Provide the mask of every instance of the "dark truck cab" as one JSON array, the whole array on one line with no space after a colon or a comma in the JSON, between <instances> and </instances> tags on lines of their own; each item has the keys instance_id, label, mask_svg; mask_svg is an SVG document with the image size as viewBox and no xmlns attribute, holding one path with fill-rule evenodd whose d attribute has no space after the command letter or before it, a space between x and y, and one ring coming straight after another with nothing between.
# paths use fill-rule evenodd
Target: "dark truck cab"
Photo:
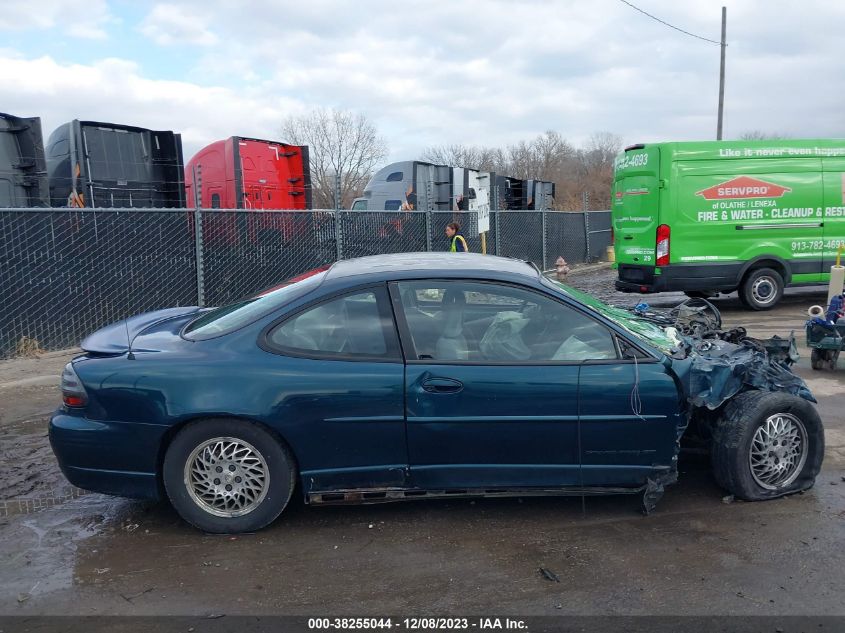
<instances>
[{"instance_id":1,"label":"dark truck cab","mask_svg":"<svg viewBox=\"0 0 845 633\"><path fill-rule=\"evenodd\" d=\"M0 113L0 207L49 207L46 163L45 159L40 118L26 118Z\"/></svg>"},{"instance_id":2,"label":"dark truck cab","mask_svg":"<svg viewBox=\"0 0 845 633\"><path fill-rule=\"evenodd\" d=\"M104 208L185 208L185 189L181 135L168 131L156 131L127 125L74 120L59 127L50 135L47 146L47 160L51 205L55 207Z\"/></svg>"}]
</instances>

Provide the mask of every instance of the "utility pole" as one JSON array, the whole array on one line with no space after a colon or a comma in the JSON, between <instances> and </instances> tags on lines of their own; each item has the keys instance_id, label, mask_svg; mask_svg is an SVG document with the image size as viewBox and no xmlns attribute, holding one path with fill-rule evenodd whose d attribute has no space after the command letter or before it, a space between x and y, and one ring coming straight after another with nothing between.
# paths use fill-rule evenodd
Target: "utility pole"
<instances>
[{"instance_id":1,"label":"utility pole","mask_svg":"<svg viewBox=\"0 0 845 633\"><path fill-rule=\"evenodd\" d=\"M721 41L720 82L719 87L718 115L717 128L717 140L722 140L723 130L724 93L725 77L725 64L726 42L726 7L722 6Z\"/></svg>"}]
</instances>

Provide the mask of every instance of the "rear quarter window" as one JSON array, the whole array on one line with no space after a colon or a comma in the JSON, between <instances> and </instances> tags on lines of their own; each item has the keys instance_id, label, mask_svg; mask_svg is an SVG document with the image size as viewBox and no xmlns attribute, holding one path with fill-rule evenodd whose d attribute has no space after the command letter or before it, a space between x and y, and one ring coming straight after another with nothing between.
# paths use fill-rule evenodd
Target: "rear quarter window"
<instances>
[{"instance_id":1,"label":"rear quarter window","mask_svg":"<svg viewBox=\"0 0 845 633\"><path fill-rule=\"evenodd\" d=\"M252 297L208 312L191 322L183 331L183 336L189 340L204 340L224 335L239 329L254 322L288 303L304 296L319 286L325 277L328 267L322 267L293 279L286 283Z\"/></svg>"}]
</instances>

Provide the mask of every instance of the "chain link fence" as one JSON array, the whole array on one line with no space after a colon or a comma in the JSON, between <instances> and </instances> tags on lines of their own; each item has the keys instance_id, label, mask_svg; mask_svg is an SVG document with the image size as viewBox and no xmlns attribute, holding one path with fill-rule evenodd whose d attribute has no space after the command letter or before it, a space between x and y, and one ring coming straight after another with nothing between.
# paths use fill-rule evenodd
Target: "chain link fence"
<instances>
[{"instance_id":1,"label":"chain link fence","mask_svg":"<svg viewBox=\"0 0 845 633\"><path fill-rule=\"evenodd\" d=\"M387 253L449 250L444 227L455 220L461 224L471 252L482 252L482 239L477 233L477 219L466 212L265 211L156 209L0 209L0 359L71 347L98 328L131 315L165 307L226 304L259 291L305 271L340 259ZM603 259L610 240L610 212L492 211L486 241L487 254L530 260L543 269L551 268L559 255L572 264Z\"/></svg>"}]
</instances>

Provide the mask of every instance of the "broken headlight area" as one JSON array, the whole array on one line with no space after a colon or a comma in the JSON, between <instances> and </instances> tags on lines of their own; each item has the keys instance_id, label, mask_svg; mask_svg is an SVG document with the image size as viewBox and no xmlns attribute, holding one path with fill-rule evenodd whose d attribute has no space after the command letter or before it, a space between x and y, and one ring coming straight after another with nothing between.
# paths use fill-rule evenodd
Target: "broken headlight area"
<instances>
[{"instance_id":1,"label":"broken headlight area","mask_svg":"<svg viewBox=\"0 0 845 633\"><path fill-rule=\"evenodd\" d=\"M705 407L711 410L716 409L733 396L747 389L791 393L812 402L817 402L802 379L787 368L793 363L796 355L788 351L794 348L794 338L763 341L746 337L736 343L716 338L706 339L688 339L684 342L688 344L686 371L677 372L684 385L688 400L694 407ZM783 341L787 341L787 351L783 352ZM772 348L776 355L770 354L767 348Z\"/></svg>"},{"instance_id":2,"label":"broken headlight area","mask_svg":"<svg viewBox=\"0 0 845 633\"><path fill-rule=\"evenodd\" d=\"M794 394L812 402L817 402L804 381L789 370L799 357L793 332L786 338L776 336L766 339L758 339L749 336L742 326L723 331L720 311L711 303L703 299L690 299L667 311L654 311L644 304L639 304L628 311L633 315L663 328L668 335L677 341L671 357L679 361L673 365L684 386L688 402L694 407L705 407L712 411L740 392L750 389Z\"/></svg>"},{"instance_id":3,"label":"broken headlight area","mask_svg":"<svg viewBox=\"0 0 845 633\"><path fill-rule=\"evenodd\" d=\"M765 340L750 337L742 326L723 331L721 314L715 305L703 298L691 298L668 310L656 310L644 302L633 306L610 306L583 292L550 280L550 285L557 287L590 308L672 358L674 371L684 386L688 402L694 408L716 409L742 391L755 390L792 393L811 402L816 402L809 389L801 378L791 372L790 367L799 359L793 332L786 338L775 336Z\"/></svg>"}]
</instances>

